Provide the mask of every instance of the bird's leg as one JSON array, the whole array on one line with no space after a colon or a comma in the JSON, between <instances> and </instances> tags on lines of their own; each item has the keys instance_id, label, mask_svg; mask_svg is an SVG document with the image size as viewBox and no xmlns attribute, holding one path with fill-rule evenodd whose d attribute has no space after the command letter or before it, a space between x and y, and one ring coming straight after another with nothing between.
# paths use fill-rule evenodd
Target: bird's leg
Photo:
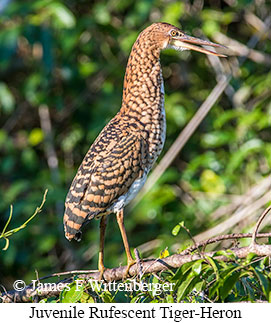
<instances>
[{"instance_id":1,"label":"bird's leg","mask_svg":"<svg viewBox=\"0 0 271 323\"><path fill-rule=\"evenodd\" d=\"M98 268L100 275L99 280L102 280L103 276L103 274L106 268L104 266L104 249L105 233L107 218L107 216L105 215L101 217L100 224L100 248L99 253Z\"/></svg>"},{"instance_id":2,"label":"bird's leg","mask_svg":"<svg viewBox=\"0 0 271 323\"><path fill-rule=\"evenodd\" d=\"M127 268L125 274L125 278L128 276L130 267L134 264L135 264L135 260L133 258L131 254L127 237L126 232L124 225L123 213L123 209L119 211L116 214L117 221L119 226L123 241L127 257Z\"/></svg>"}]
</instances>

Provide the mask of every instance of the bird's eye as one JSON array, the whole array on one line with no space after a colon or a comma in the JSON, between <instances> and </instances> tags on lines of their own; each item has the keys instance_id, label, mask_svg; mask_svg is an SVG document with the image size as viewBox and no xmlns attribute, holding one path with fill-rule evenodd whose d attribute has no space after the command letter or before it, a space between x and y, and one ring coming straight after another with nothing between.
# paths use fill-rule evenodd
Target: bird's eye
<instances>
[{"instance_id":1,"label":"bird's eye","mask_svg":"<svg viewBox=\"0 0 271 323\"><path fill-rule=\"evenodd\" d=\"M180 32L175 30L171 30L171 32L170 33L172 37L181 36L181 33Z\"/></svg>"}]
</instances>

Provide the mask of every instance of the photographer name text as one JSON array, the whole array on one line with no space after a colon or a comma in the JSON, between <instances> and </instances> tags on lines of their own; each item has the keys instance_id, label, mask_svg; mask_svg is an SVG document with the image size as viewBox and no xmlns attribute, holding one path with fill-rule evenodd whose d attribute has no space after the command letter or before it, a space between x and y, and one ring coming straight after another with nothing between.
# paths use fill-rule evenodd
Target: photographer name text
<instances>
[{"instance_id":1,"label":"photographer name text","mask_svg":"<svg viewBox=\"0 0 271 323\"><path fill-rule=\"evenodd\" d=\"M106 282L102 280L101 281L89 279L88 282L90 287L92 291L101 292L109 291L110 292L115 292L119 291L128 292L139 291L144 292L149 291L147 292L152 292L154 296L159 295L164 292L172 292L174 288L175 283L148 283L140 281L132 280L128 282L118 283L114 281L110 282ZM71 287L65 283L42 283L37 280L32 280L32 284L31 289L36 290L40 292L45 291L57 291L61 292L63 290L69 291ZM85 280L80 280L78 279L74 281L76 285L75 287L75 291L79 291L83 287L86 282ZM16 290L18 290L18 285Z\"/></svg>"}]
</instances>

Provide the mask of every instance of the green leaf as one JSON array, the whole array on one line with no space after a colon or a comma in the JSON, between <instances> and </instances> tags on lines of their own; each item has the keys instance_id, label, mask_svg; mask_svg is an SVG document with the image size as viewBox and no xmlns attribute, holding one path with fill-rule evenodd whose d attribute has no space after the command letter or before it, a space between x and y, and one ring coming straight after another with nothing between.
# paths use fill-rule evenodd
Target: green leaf
<instances>
[{"instance_id":1,"label":"green leaf","mask_svg":"<svg viewBox=\"0 0 271 323\"><path fill-rule=\"evenodd\" d=\"M181 227L183 227L184 223L184 221L180 222L172 229L172 234L173 236L177 236L179 232Z\"/></svg>"},{"instance_id":2,"label":"green leaf","mask_svg":"<svg viewBox=\"0 0 271 323\"><path fill-rule=\"evenodd\" d=\"M174 25L178 25L179 23L180 16L182 15L185 9L185 5L181 1L177 1L177 2L168 3L166 7L164 13L163 18L162 20L172 24Z\"/></svg>"},{"instance_id":3,"label":"green leaf","mask_svg":"<svg viewBox=\"0 0 271 323\"><path fill-rule=\"evenodd\" d=\"M44 135L42 129L38 128L33 128L35 129L32 129L29 135L28 140L30 144L30 145L35 146L42 142L44 138Z\"/></svg>"},{"instance_id":4,"label":"green leaf","mask_svg":"<svg viewBox=\"0 0 271 323\"><path fill-rule=\"evenodd\" d=\"M227 173L231 173L235 171L239 166L243 165L244 161L247 157L256 153L262 150L264 147L263 141L259 139L255 138L248 141L244 144L235 152L230 156L230 159L228 164L226 170Z\"/></svg>"},{"instance_id":5,"label":"green leaf","mask_svg":"<svg viewBox=\"0 0 271 323\"><path fill-rule=\"evenodd\" d=\"M247 278L248 277L242 277L241 280L242 283L248 296L248 299L247 300L252 302L255 301L255 290L250 284Z\"/></svg>"},{"instance_id":6,"label":"green leaf","mask_svg":"<svg viewBox=\"0 0 271 323\"><path fill-rule=\"evenodd\" d=\"M85 292L84 291L80 299L81 304L82 303L95 303L95 301L93 297L87 293Z\"/></svg>"},{"instance_id":7,"label":"green leaf","mask_svg":"<svg viewBox=\"0 0 271 323\"><path fill-rule=\"evenodd\" d=\"M179 302L183 300L185 296L186 296L191 292L195 285L199 280L200 278L199 276L195 276L194 273L190 273L187 278L183 281L178 289L177 294L177 302Z\"/></svg>"},{"instance_id":8,"label":"green leaf","mask_svg":"<svg viewBox=\"0 0 271 323\"><path fill-rule=\"evenodd\" d=\"M271 299L270 298L270 294L271 292L270 289L270 281L265 275L255 268L253 268L253 270L255 273L259 281L262 288L263 292L265 295L267 300Z\"/></svg>"},{"instance_id":9,"label":"green leaf","mask_svg":"<svg viewBox=\"0 0 271 323\"><path fill-rule=\"evenodd\" d=\"M221 256L225 257L234 261L236 259L236 255L232 252L234 251L232 251L228 249L229 250L219 250L214 252L213 257Z\"/></svg>"},{"instance_id":10,"label":"green leaf","mask_svg":"<svg viewBox=\"0 0 271 323\"><path fill-rule=\"evenodd\" d=\"M191 262L183 264L180 268L179 267L175 274L175 275L170 279L174 281L175 280L180 280L184 275L188 273L189 270L193 267L194 263L193 261Z\"/></svg>"},{"instance_id":11,"label":"green leaf","mask_svg":"<svg viewBox=\"0 0 271 323\"><path fill-rule=\"evenodd\" d=\"M215 129L221 129L225 124L230 122L230 121L235 119L238 117L242 116L243 112L241 109L233 109L235 110L230 110L224 111L215 119L213 124Z\"/></svg>"},{"instance_id":12,"label":"green leaf","mask_svg":"<svg viewBox=\"0 0 271 323\"><path fill-rule=\"evenodd\" d=\"M204 148L214 148L222 146L227 144L227 146L230 142L234 142L236 140L234 132L232 130L228 131L224 131L221 130L217 131L210 132L204 135L201 140L201 143Z\"/></svg>"},{"instance_id":13,"label":"green leaf","mask_svg":"<svg viewBox=\"0 0 271 323\"><path fill-rule=\"evenodd\" d=\"M174 299L172 295L168 294L170 295L166 295L166 302L169 303L174 303Z\"/></svg>"},{"instance_id":14,"label":"green leaf","mask_svg":"<svg viewBox=\"0 0 271 323\"><path fill-rule=\"evenodd\" d=\"M252 262L253 259L258 258L258 255L256 253L250 252L247 256L245 260L245 263L248 264L251 262Z\"/></svg>"},{"instance_id":15,"label":"green leaf","mask_svg":"<svg viewBox=\"0 0 271 323\"><path fill-rule=\"evenodd\" d=\"M209 293L209 298L212 299L216 293L219 298L219 289L220 285L219 281L214 281L211 286L210 286L208 291Z\"/></svg>"},{"instance_id":16,"label":"green leaf","mask_svg":"<svg viewBox=\"0 0 271 323\"><path fill-rule=\"evenodd\" d=\"M196 276L200 274L202 269L202 265L203 259L199 260L194 263L192 267L192 271Z\"/></svg>"},{"instance_id":17,"label":"green leaf","mask_svg":"<svg viewBox=\"0 0 271 323\"><path fill-rule=\"evenodd\" d=\"M219 176L213 171L209 169L207 169L203 171L200 177L200 181L202 188L205 192L216 194L218 195L224 193L226 189L223 179Z\"/></svg>"},{"instance_id":18,"label":"green leaf","mask_svg":"<svg viewBox=\"0 0 271 323\"><path fill-rule=\"evenodd\" d=\"M212 259L212 258L206 255L204 256L207 261L212 267L216 276L217 282L220 279L219 272L217 265L217 261Z\"/></svg>"},{"instance_id":19,"label":"green leaf","mask_svg":"<svg viewBox=\"0 0 271 323\"><path fill-rule=\"evenodd\" d=\"M12 112L14 108L15 102L13 95L5 83L1 82L0 85L0 110L1 112L1 107L5 113L10 113Z\"/></svg>"},{"instance_id":20,"label":"green leaf","mask_svg":"<svg viewBox=\"0 0 271 323\"><path fill-rule=\"evenodd\" d=\"M95 18L96 21L100 24L105 25L109 24L111 19L109 11L108 11L106 3L98 3L94 6L93 10Z\"/></svg>"},{"instance_id":21,"label":"green leaf","mask_svg":"<svg viewBox=\"0 0 271 323\"><path fill-rule=\"evenodd\" d=\"M61 297L61 303L77 303L82 298L84 291L85 286L84 285L76 286L78 285L74 282L69 285L69 289L64 289L62 294Z\"/></svg>"},{"instance_id":22,"label":"green leaf","mask_svg":"<svg viewBox=\"0 0 271 323\"><path fill-rule=\"evenodd\" d=\"M76 21L74 16L72 12L63 4L59 2L54 2L47 6L47 8L54 17L59 27L69 28L73 28L75 25Z\"/></svg>"},{"instance_id":23,"label":"green leaf","mask_svg":"<svg viewBox=\"0 0 271 323\"><path fill-rule=\"evenodd\" d=\"M172 230L172 234L173 236L177 236L180 230L181 227L178 223Z\"/></svg>"},{"instance_id":24,"label":"green leaf","mask_svg":"<svg viewBox=\"0 0 271 323\"><path fill-rule=\"evenodd\" d=\"M113 303L114 301L114 296L108 291L106 291L102 293L101 292L100 296L103 300L105 303Z\"/></svg>"},{"instance_id":25,"label":"green leaf","mask_svg":"<svg viewBox=\"0 0 271 323\"><path fill-rule=\"evenodd\" d=\"M221 300L225 300L225 299L233 288L234 288L234 286L238 280L241 274L241 273L240 269L239 271L235 271L228 274L227 278L223 279L223 283L221 282L223 284L221 288L220 289L220 297L223 299Z\"/></svg>"}]
</instances>

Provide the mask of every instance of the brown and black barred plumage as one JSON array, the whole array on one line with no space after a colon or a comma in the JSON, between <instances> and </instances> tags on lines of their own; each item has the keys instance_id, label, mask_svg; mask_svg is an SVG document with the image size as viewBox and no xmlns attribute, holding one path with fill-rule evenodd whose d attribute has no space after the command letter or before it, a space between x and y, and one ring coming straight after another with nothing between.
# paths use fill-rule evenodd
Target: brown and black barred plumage
<instances>
[{"instance_id":1,"label":"brown and black barred plumage","mask_svg":"<svg viewBox=\"0 0 271 323\"><path fill-rule=\"evenodd\" d=\"M218 47L219 45L191 37L185 34L179 29L167 23L155 23L141 32L133 46L128 62L124 82L122 106L118 113L105 127L90 148L76 174L66 198L64 220L65 236L70 240L74 238L79 239L82 225L94 218L102 218L101 225L101 240L104 240L105 220L104 215L111 213L122 214L124 206L134 198L143 185L149 172L153 166L162 149L165 139L166 123L164 105L164 91L162 73L159 59L161 50L167 48L174 48L178 50L192 49L208 54L223 56L192 44L209 45ZM130 254L123 224L123 219L119 216L118 221L123 237L128 259L128 266L132 264L132 259ZM102 258L99 262L99 270L104 270ZM103 241L100 241L101 252L103 253Z\"/></svg>"}]
</instances>

